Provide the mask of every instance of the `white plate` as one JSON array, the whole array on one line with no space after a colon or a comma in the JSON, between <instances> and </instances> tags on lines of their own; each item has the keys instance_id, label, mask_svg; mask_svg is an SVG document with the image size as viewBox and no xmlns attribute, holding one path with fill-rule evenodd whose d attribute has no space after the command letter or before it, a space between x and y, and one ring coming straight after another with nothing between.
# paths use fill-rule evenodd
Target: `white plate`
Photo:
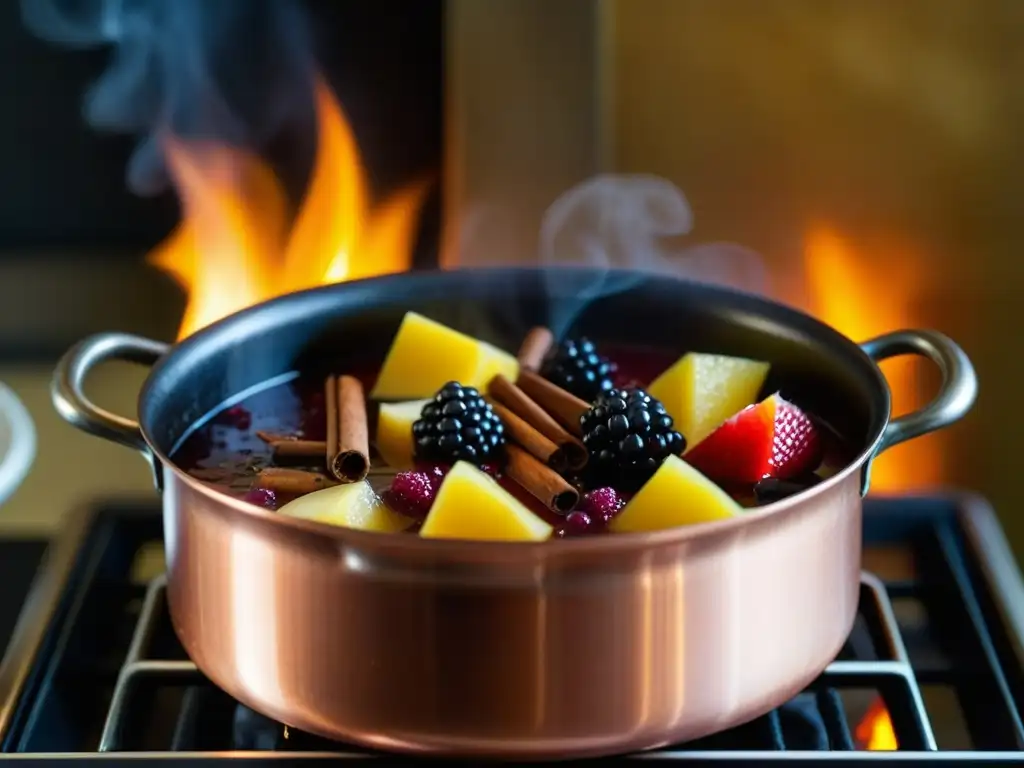
<instances>
[{"instance_id":1,"label":"white plate","mask_svg":"<svg viewBox=\"0 0 1024 768\"><path fill-rule=\"evenodd\" d=\"M9 387L0 383L0 504L4 503L23 482L35 458L37 441L34 423L25 406Z\"/></svg>"}]
</instances>

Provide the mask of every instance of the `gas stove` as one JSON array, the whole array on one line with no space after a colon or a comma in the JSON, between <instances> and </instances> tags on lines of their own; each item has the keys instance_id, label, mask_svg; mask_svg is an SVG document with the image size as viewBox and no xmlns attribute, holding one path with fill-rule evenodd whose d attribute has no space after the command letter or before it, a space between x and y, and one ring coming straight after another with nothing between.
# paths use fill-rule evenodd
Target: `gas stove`
<instances>
[{"instance_id":1,"label":"gas stove","mask_svg":"<svg viewBox=\"0 0 1024 768\"><path fill-rule=\"evenodd\" d=\"M991 508L982 499L964 495L871 498L866 502L864 567L858 619L845 648L819 679L786 705L745 725L698 741L616 759L621 761L650 760L757 765L789 762L865 764L895 760L902 764L951 763L1020 764L1024 759L1024 731L1020 711L1024 689L1024 583ZM82 511L49 550L34 580L0 668L0 745L5 757L52 762L85 758L118 760L173 759L183 764L228 759L259 763L280 759L416 762L410 758L393 758L292 730L241 705L210 683L187 657L174 635L166 608L160 509L150 500L134 503L97 503Z\"/></svg>"}]
</instances>

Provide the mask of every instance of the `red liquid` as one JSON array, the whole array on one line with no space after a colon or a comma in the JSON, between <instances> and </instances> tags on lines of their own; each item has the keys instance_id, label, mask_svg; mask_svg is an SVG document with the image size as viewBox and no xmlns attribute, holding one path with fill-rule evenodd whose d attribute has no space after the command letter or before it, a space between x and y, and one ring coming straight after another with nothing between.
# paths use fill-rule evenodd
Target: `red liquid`
<instances>
[{"instance_id":1,"label":"red liquid","mask_svg":"<svg viewBox=\"0 0 1024 768\"><path fill-rule=\"evenodd\" d=\"M278 466L324 472L322 459L292 460L285 464L275 463L269 445L257 436L258 431L299 436L311 440L324 440L325 422L323 403L323 381L300 378L293 382L269 388L221 412L189 437L173 457L177 465L222 492L275 510L292 499L262 491L256 485L257 474L263 467ZM676 354L638 348L606 348L601 351L617 363L616 386L645 386L679 358ZM824 458L818 474L826 477L846 464L850 457L837 435L819 422L825 443ZM514 481L501 477L501 484L541 517L556 526L565 521L548 510ZM370 482L381 493L390 485L393 474L374 456ZM743 506L757 506L752 487L725 489ZM357 374L369 392L375 373ZM375 404L369 403L371 430L376 421Z\"/></svg>"}]
</instances>

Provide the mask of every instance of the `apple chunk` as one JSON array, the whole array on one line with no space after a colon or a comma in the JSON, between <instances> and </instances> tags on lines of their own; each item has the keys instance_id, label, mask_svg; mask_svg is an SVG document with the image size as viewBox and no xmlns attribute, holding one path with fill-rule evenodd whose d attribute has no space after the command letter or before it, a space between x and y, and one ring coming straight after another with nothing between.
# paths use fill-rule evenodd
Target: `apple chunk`
<instances>
[{"instance_id":1,"label":"apple chunk","mask_svg":"<svg viewBox=\"0 0 1024 768\"><path fill-rule=\"evenodd\" d=\"M514 382L520 369L514 356L491 345L468 336L414 312L407 312L392 343L370 397L379 400L407 400L432 397L446 383L453 381L483 390L493 377L500 373Z\"/></svg>"},{"instance_id":2,"label":"apple chunk","mask_svg":"<svg viewBox=\"0 0 1024 768\"><path fill-rule=\"evenodd\" d=\"M396 533L404 530L412 524L412 520L389 509L365 480L359 482L322 489L302 496L284 505L278 510L279 514L340 526L384 533Z\"/></svg>"},{"instance_id":3,"label":"apple chunk","mask_svg":"<svg viewBox=\"0 0 1024 768\"><path fill-rule=\"evenodd\" d=\"M648 394L662 402L678 429L686 439L688 450L695 446L728 418L755 402L769 372L770 363L743 358L701 353L689 353L660 375L648 388Z\"/></svg>"},{"instance_id":4,"label":"apple chunk","mask_svg":"<svg viewBox=\"0 0 1024 768\"><path fill-rule=\"evenodd\" d=\"M420 418L423 406L431 401L425 399L392 403L382 403L379 408L376 436L374 441L378 451L388 466L401 470L409 469L413 466L414 442L412 432L412 424Z\"/></svg>"},{"instance_id":5,"label":"apple chunk","mask_svg":"<svg viewBox=\"0 0 1024 768\"><path fill-rule=\"evenodd\" d=\"M469 463L459 461L447 474L420 531L422 538L452 538L476 540L536 541L549 539L553 528L534 514L489 476Z\"/></svg>"},{"instance_id":6,"label":"apple chunk","mask_svg":"<svg viewBox=\"0 0 1024 768\"><path fill-rule=\"evenodd\" d=\"M678 457L670 455L642 488L609 523L609 530L616 533L643 532L659 530L729 518L742 514L743 510L732 498L707 477Z\"/></svg>"}]
</instances>

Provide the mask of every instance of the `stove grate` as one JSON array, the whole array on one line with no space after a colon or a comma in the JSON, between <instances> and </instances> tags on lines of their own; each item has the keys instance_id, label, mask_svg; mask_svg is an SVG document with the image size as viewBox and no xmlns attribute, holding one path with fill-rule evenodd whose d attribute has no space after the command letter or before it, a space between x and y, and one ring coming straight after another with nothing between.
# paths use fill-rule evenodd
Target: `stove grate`
<instances>
[{"instance_id":1,"label":"stove grate","mask_svg":"<svg viewBox=\"0 0 1024 768\"><path fill-rule=\"evenodd\" d=\"M774 751L799 750L854 750L855 744L841 693L845 691L875 692L884 704L900 749L927 752L937 749L917 682L883 583L869 574L863 574L859 615L862 619L843 653L806 692L780 708L745 725L686 745L686 751L733 749L738 744L748 748ZM152 712L161 690L177 689L180 697L172 730L167 743L171 751L190 751L214 747L217 727L232 734L232 748L290 750L330 749L352 758L367 752L292 731L237 704L229 729L224 728L232 700L209 682L182 650L172 654L152 653L158 645L167 646L160 634L168 629L165 576L159 576L149 584L128 653L116 684L99 745L100 752L141 749L135 738L148 729L140 728L134 713ZM844 658L856 655L859 643L861 658Z\"/></svg>"},{"instance_id":2,"label":"stove grate","mask_svg":"<svg viewBox=\"0 0 1024 768\"><path fill-rule=\"evenodd\" d=\"M695 742L619 758L623 760L673 760L739 765L767 765L789 762L872 764L892 760L913 766L939 762L1020 765L1024 733L1020 717L1024 671L1024 584L990 508L974 498L949 497L869 499L865 505L865 565L858 618L845 648L819 679L786 705L743 726ZM206 679L186 656L171 627L167 610L159 509L153 506L96 506L76 520L78 530L52 552L26 605L40 606L35 614L24 616L0 670L0 739L5 756L43 760L89 757L119 762L155 758L187 766L228 757L255 764L286 756L305 761L343 757L358 764L381 756L286 728L241 705ZM865 751L864 715L873 712L889 718L881 732L897 740L898 751ZM940 689L959 714L953 738L945 709L933 695ZM388 761L409 764L412 759L387 756Z\"/></svg>"}]
</instances>

